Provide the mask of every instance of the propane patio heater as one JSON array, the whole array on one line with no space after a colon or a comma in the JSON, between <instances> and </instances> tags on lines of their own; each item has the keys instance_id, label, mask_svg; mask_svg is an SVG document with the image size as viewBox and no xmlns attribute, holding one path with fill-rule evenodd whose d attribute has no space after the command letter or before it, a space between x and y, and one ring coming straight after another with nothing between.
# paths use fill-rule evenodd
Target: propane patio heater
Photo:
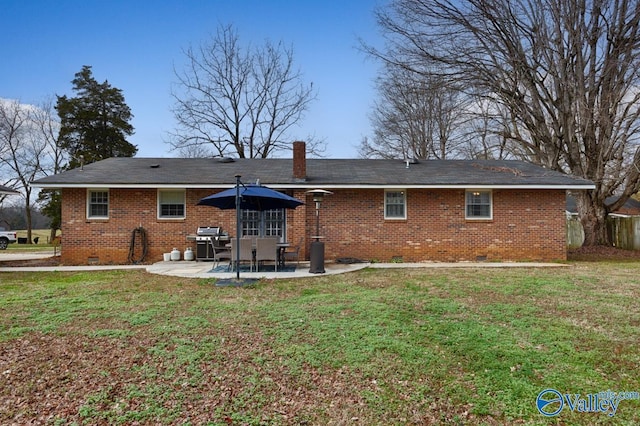
<instances>
[{"instance_id":1,"label":"propane patio heater","mask_svg":"<svg viewBox=\"0 0 640 426\"><path fill-rule=\"evenodd\" d=\"M307 191L308 194L312 194L316 210L316 235L310 237L316 240L310 244L310 273L325 273L324 262L324 242L319 240L325 237L320 236L319 221L319 217L320 205L326 195L332 194L332 192L322 189L316 189Z\"/></svg>"}]
</instances>

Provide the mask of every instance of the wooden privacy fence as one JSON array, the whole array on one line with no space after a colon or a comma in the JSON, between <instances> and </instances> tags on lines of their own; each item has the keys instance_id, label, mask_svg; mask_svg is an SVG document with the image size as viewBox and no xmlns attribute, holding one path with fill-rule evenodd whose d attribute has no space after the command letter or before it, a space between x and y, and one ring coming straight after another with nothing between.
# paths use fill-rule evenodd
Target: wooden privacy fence
<instances>
[{"instance_id":1,"label":"wooden privacy fence","mask_svg":"<svg viewBox=\"0 0 640 426\"><path fill-rule=\"evenodd\" d=\"M567 224L567 247L571 249L577 248L581 247L584 241L584 233L583 228L580 221L578 217L573 215L567 217L566 226Z\"/></svg>"},{"instance_id":2,"label":"wooden privacy fence","mask_svg":"<svg viewBox=\"0 0 640 426\"><path fill-rule=\"evenodd\" d=\"M607 230L611 239L613 246L624 249L633 250L640 250L640 216L609 216L607 219ZM567 244L568 248L578 248L584 243L584 232L581 224L579 220L576 216L571 216L567 218Z\"/></svg>"},{"instance_id":3,"label":"wooden privacy fence","mask_svg":"<svg viewBox=\"0 0 640 426\"><path fill-rule=\"evenodd\" d=\"M630 250L640 250L640 216L630 216L626 217L616 216L609 216L607 219L607 227L613 246Z\"/></svg>"}]
</instances>

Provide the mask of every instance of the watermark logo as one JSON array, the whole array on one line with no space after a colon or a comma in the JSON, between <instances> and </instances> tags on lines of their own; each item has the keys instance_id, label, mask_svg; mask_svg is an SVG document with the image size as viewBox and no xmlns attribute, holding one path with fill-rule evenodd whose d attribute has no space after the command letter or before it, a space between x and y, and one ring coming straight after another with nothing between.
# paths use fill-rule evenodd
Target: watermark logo
<instances>
[{"instance_id":1,"label":"watermark logo","mask_svg":"<svg viewBox=\"0 0 640 426\"><path fill-rule=\"evenodd\" d=\"M614 392L609 390L592 394L563 394L557 390L549 388L539 393L536 399L536 405L539 412L545 416L550 417L559 415L566 406L572 411L583 413L601 413L606 414L611 417L615 415L622 400L636 400L640 399L640 394L637 392Z\"/></svg>"},{"instance_id":2,"label":"watermark logo","mask_svg":"<svg viewBox=\"0 0 640 426\"><path fill-rule=\"evenodd\" d=\"M564 402L563 397L561 393L554 389L546 389L539 393L536 401L539 412L544 415L549 417L558 415L564 407Z\"/></svg>"}]
</instances>

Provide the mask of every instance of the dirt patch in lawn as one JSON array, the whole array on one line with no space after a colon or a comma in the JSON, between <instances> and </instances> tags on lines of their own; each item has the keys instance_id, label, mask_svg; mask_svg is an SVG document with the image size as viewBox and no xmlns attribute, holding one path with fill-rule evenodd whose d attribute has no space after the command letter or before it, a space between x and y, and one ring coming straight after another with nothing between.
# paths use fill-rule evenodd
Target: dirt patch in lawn
<instances>
[{"instance_id":1,"label":"dirt patch in lawn","mask_svg":"<svg viewBox=\"0 0 640 426\"><path fill-rule=\"evenodd\" d=\"M0 403L0 421L18 424L48 424L72 422L99 424L125 423L136 424L154 424L161 417L166 424L177 424L185 421L200 424L211 422L234 424L308 424L325 415L317 407L331 407L331 412L344 424L357 420L367 409L362 394L374 392L375 385L370 381L360 381L351 371L321 371L305 366L294 374L274 358L258 332L250 339L240 338L231 332L221 335L237 343L219 347L215 355L192 360L186 364L176 359L177 347L147 336L131 336L127 338L99 338L34 334L14 340L0 348L1 373L6 390ZM263 414L257 417L237 419L237 411Z\"/></svg>"},{"instance_id":2,"label":"dirt patch in lawn","mask_svg":"<svg viewBox=\"0 0 640 426\"><path fill-rule=\"evenodd\" d=\"M588 261L592 262L599 261L635 261L640 260L640 251L632 250L626 250L614 247L604 246L598 246L584 247L568 250L567 255L568 260L573 261Z\"/></svg>"}]
</instances>

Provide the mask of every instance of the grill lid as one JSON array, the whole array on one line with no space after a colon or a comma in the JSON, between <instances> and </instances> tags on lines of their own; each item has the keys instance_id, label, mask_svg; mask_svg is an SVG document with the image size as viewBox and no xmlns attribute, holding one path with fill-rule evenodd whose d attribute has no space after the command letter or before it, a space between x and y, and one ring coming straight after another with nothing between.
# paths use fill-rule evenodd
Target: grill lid
<instances>
[{"instance_id":1,"label":"grill lid","mask_svg":"<svg viewBox=\"0 0 640 426\"><path fill-rule=\"evenodd\" d=\"M197 235L204 236L216 236L222 233L222 231L221 227L216 227L202 226L197 228Z\"/></svg>"}]
</instances>

